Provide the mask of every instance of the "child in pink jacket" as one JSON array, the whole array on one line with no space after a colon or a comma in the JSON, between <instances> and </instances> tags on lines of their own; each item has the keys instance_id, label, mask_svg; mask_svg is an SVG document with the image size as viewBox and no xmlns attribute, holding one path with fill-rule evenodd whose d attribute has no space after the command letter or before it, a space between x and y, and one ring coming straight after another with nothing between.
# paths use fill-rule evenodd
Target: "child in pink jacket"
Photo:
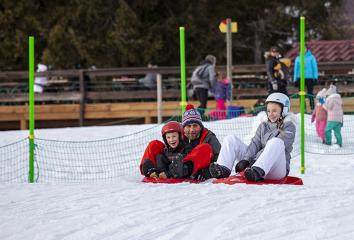
<instances>
[{"instance_id":1,"label":"child in pink jacket","mask_svg":"<svg viewBox=\"0 0 354 240\"><path fill-rule=\"evenodd\" d=\"M325 132L327 121L327 112L323 105L324 105L325 101L325 97L327 90L326 88L323 88L317 95L316 97L317 101L315 108L312 114L311 122L314 123L312 122L316 121L316 130L317 134L321 139L323 144L324 142L325 144Z\"/></svg>"}]
</instances>

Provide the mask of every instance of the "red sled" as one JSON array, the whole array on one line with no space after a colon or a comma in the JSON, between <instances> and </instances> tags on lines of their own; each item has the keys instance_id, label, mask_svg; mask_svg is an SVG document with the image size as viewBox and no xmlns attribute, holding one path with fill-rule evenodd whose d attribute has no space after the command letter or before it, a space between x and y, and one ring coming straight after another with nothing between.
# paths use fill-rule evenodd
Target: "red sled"
<instances>
[{"instance_id":1,"label":"red sled","mask_svg":"<svg viewBox=\"0 0 354 240\"><path fill-rule=\"evenodd\" d=\"M237 176L231 176L227 178L223 178L214 180L212 183L217 184L222 183L231 185L236 184L241 184L239 183L246 184L254 184L258 185L271 184L278 184L297 185L303 185L303 182L301 178L294 177L290 176L288 176L280 180L265 180L261 182L252 182L247 180L244 176L240 175L235 175Z\"/></svg>"},{"instance_id":2,"label":"red sled","mask_svg":"<svg viewBox=\"0 0 354 240\"><path fill-rule=\"evenodd\" d=\"M197 184L204 181L189 179L182 179L170 178L164 179L156 178L144 177L142 181L142 182L149 183L160 183L169 184L186 183L193 183Z\"/></svg>"}]
</instances>

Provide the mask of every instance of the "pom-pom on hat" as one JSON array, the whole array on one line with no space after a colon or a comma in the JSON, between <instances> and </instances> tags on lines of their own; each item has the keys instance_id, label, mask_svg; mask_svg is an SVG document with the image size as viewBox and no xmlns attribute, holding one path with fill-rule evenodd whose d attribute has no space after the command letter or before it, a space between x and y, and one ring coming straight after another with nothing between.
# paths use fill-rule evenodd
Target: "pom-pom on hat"
<instances>
[{"instance_id":1,"label":"pom-pom on hat","mask_svg":"<svg viewBox=\"0 0 354 240\"><path fill-rule=\"evenodd\" d=\"M184 127L189 124L196 123L203 127L202 120L200 113L196 110L192 104L189 104L186 106L186 110L183 115L182 122L182 126Z\"/></svg>"}]
</instances>

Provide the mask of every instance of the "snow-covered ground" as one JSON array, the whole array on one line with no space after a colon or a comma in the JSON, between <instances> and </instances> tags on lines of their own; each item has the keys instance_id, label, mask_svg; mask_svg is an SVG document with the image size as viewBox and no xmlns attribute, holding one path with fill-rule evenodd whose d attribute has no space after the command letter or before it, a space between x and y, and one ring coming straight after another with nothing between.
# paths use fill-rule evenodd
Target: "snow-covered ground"
<instances>
[{"instance_id":1,"label":"snow-covered ground","mask_svg":"<svg viewBox=\"0 0 354 240\"><path fill-rule=\"evenodd\" d=\"M34 184L18 183L1 183L0 188L0 239L66 239L187 239L293 239L354 239L354 154L306 154L306 175L300 174L300 155L295 156L292 160L290 175L303 178L304 186L279 185L236 185L212 184L210 180L201 184L177 184L171 185L142 183L137 169L136 173L111 182L74 184L70 183L38 183ZM40 138L67 140L86 140L110 138L145 129L153 126L140 125L142 126L124 126L36 130L36 136ZM28 136L27 131L0 132L0 147ZM353 146L344 140L345 151L353 153ZM208 127L213 130L214 126L212 122Z\"/></svg>"}]
</instances>

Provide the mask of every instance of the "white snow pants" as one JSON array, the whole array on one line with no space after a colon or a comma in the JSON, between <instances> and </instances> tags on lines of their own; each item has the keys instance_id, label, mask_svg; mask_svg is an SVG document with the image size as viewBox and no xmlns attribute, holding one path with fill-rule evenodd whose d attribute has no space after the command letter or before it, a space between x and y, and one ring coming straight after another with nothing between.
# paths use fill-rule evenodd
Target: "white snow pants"
<instances>
[{"instance_id":1,"label":"white snow pants","mask_svg":"<svg viewBox=\"0 0 354 240\"><path fill-rule=\"evenodd\" d=\"M253 165L259 167L264 170L265 174L265 179L279 180L286 176L286 169L285 146L283 141L279 138L271 138L266 144L265 148L256 161ZM217 160L217 164L222 165L226 167L232 171L234 164L236 164L243 159L247 149L247 145L242 142L236 135L231 135L224 138L220 152Z\"/></svg>"}]
</instances>

